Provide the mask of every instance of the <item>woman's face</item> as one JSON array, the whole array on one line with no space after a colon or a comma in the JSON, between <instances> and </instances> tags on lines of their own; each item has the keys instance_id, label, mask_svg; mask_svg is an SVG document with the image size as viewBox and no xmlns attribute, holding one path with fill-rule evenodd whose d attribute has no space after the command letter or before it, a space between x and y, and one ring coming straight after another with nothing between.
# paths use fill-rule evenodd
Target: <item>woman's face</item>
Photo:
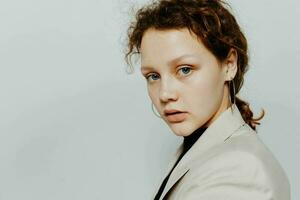
<instances>
[{"instance_id":1,"label":"woman's face","mask_svg":"<svg viewBox=\"0 0 300 200\"><path fill-rule=\"evenodd\" d=\"M228 95L228 88L224 81L229 80L230 74L226 72L230 65L230 62L219 62L215 56L211 53L195 35L190 33L187 28L178 30L173 29L164 31L153 29L148 29L143 36L140 49L141 57L141 71L147 82L148 93L156 109L175 134L179 136L186 136L192 133L193 131L202 126L207 127L229 106ZM181 114L166 115L165 111L174 109L182 112Z\"/></svg>"}]
</instances>

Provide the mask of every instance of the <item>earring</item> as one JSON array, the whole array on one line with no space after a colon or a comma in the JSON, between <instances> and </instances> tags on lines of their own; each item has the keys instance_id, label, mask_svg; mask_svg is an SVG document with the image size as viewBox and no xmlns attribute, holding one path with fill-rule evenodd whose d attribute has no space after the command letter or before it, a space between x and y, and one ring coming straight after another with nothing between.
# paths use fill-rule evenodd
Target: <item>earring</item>
<instances>
[{"instance_id":1,"label":"earring","mask_svg":"<svg viewBox=\"0 0 300 200\"><path fill-rule=\"evenodd\" d=\"M151 103L151 107L153 112L158 118L162 118L159 114L155 114L157 113L155 112L153 107L153 103Z\"/></svg>"},{"instance_id":2,"label":"earring","mask_svg":"<svg viewBox=\"0 0 300 200\"><path fill-rule=\"evenodd\" d=\"M236 103L235 96L235 86L233 78L233 76L229 82L230 93L229 97L230 95L230 100L232 104L235 104Z\"/></svg>"}]
</instances>

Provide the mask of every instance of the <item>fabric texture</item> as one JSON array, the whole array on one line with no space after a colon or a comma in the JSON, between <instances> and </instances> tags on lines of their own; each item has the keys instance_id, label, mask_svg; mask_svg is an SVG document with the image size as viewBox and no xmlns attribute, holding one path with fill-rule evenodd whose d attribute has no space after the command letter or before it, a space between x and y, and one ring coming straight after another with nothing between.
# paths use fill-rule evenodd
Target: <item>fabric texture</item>
<instances>
[{"instance_id":1,"label":"fabric texture","mask_svg":"<svg viewBox=\"0 0 300 200\"><path fill-rule=\"evenodd\" d=\"M169 178L169 177L173 170L184 155L191 147L199 138L203 133L206 129L205 127L201 127L197 129L194 132L188 136L184 136L183 145L183 150L173 167L166 177L163 181L154 199L155 200L159 200L160 197Z\"/></svg>"},{"instance_id":2,"label":"fabric texture","mask_svg":"<svg viewBox=\"0 0 300 200\"><path fill-rule=\"evenodd\" d=\"M279 162L262 141L257 134L243 119L236 105L234 103L231 109L230 107L220 115L202 134L181 158L180 157L184 151L184 141L179 147L170 161L165 175L169 175L159 199L160 200L258 200L290 200L290 184L287 176ZM152 199L154 199L157 189ZM167 176L161 177L166 178Z\"/></svg>"}]
</instances>

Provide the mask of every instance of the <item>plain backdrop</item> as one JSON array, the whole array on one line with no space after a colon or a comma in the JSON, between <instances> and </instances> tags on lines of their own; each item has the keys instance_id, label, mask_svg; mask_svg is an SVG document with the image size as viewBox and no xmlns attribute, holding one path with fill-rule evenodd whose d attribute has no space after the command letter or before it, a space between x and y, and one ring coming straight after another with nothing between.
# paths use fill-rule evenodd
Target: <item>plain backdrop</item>
<instances>
[{"instance_id":1,"label":"plain backdrop","mask_svg":"<svg viewBox=\"0 0 300 200\"><path fill-rule=\"evenodd\" d=\"M118 0L105 1L95 0L55 0L49 1L27 0L0 0L0 161L0 200L77 200L88 199L137 200L150 198L163 174L168 161L183 139L174 135L164 122L152 113L150 100L147 95L146 84L140 73L138 63L134 74L127 74L123 54L127 27L132 15L131 8L141 6L148 1ZM278 1L270 0L253 0L249 1L231 0L232 9L248 39L250 50L250 68L245 78L245 84L239 96L250 102L256 117L263 107L267 111L258 132L261 138L279 161L290 179L293 199L300 199L300 175L299 171L300 133L299 129L300 109L300 81L299 77L300 49L299 1L293 0Z\"/></svg>"}]
</instances>

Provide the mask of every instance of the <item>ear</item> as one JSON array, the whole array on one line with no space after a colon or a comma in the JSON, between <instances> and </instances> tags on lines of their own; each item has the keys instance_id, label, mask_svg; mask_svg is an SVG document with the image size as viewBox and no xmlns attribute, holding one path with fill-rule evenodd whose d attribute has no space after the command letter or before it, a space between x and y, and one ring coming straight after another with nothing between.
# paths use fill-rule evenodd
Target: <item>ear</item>
<instances>
[{"instance_id":1,"label":"ear","mask_svg":"<svg viewBox=\"0 0 300 200\"><path fill-rule=\"evenodd\" d=\"M225 81L229 81L233 79L235 76L237 72L237 65L238 55L236 50L232 48L231 48L228 54L226 59L223 62L222 66L224 70L225 76Z\"/></svg>"}]
</instances>

